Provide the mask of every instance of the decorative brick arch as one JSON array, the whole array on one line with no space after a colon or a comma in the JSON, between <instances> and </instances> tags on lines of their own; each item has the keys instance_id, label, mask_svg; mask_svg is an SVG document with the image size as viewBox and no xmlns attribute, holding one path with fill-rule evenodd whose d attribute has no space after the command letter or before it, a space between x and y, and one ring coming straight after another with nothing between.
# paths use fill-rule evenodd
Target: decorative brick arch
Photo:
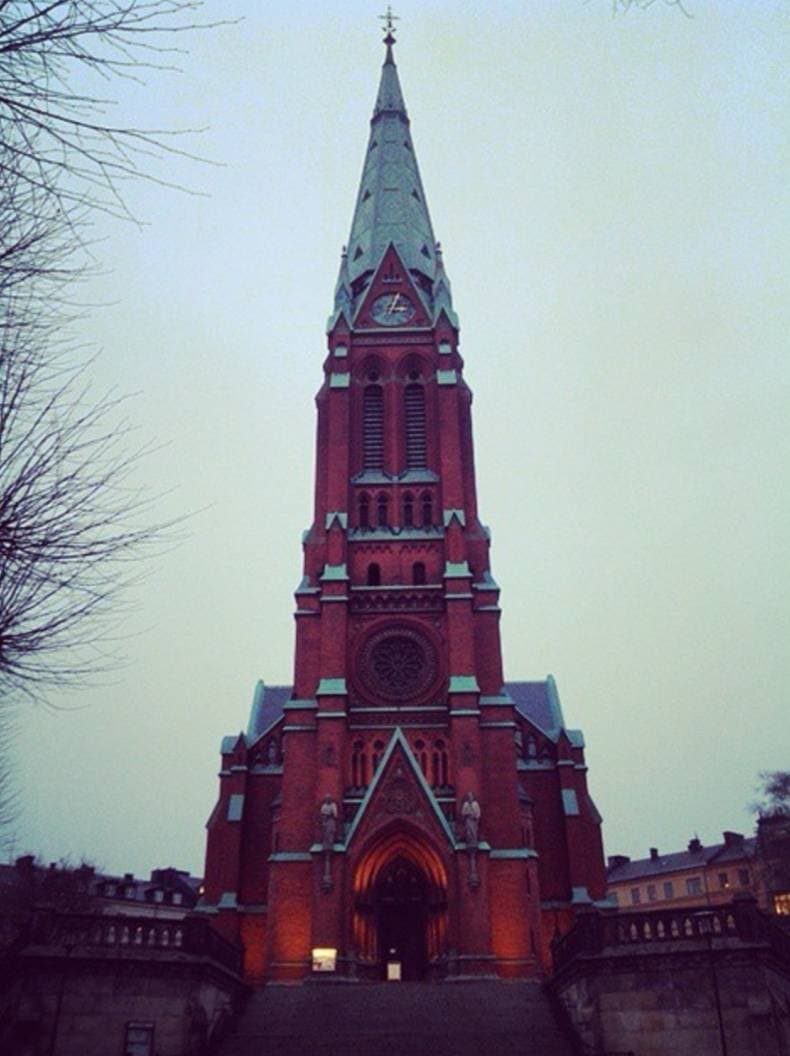
<instances>
[{"instance_id":1,"label":"decorative brick arch","mask_svg":"<svg viewBox=\"0 0 790 1056\"><path fill-rule=\"evenodd\" d=\"M352 905L351 938L355 953L362 966L374 966L380 963L381 952L378 948L378 933L376 895L378 881L395 862L403 860L416 869L424 880L425 904L425 943L429 969L442 972L448 951L449 941L448 907L452 897L450 881L452 874L446 857L425 832L401 817L374 834L352 862Z\"/></svg>"}]
</instances>

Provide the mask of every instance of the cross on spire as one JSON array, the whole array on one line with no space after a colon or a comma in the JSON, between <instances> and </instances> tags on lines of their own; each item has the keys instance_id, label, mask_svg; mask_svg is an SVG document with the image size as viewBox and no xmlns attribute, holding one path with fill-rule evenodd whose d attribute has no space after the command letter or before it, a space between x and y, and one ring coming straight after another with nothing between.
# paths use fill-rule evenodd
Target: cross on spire
<instances>
[{"instance_id":1,"label":"cross on spire","mask_svg":"<svg viewBox=\"0 0 790 1056\"><path fill-rule=\"evenodd\" d=\"M391 5L388 4L386 13L377 17L384 23L383 29L387 32L383 42L390 48L395 42L395 22L400 20L399 16L393 14Z\"/></svg>"}]
</instances>

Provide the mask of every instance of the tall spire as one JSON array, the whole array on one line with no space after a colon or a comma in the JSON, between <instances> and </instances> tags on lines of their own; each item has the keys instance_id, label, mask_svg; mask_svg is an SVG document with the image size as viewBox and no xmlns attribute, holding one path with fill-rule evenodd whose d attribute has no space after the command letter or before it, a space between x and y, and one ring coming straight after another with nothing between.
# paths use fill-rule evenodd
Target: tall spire
<instances>
[{"instance_id":1,"label":"tall spire","mask_svg":"<svg viewBox=\"0 0 790 1056\"><path fill-rule=\"evenodd\" d=\"M435 238L410 133L410 125L393 54L395 17L389 8L384 18L386 52L371 121L371 129L348 244L341 287L351 291L352 303L336 296L334 316L330 318L330 327L342 309L352 313L359 306L360 296L382 259L389 245L393 244L418 285L429 309L433 312L434 285L439 275ZM443 273L443 306L449 307L449 282Z\"/></svg>"}]
</instances>

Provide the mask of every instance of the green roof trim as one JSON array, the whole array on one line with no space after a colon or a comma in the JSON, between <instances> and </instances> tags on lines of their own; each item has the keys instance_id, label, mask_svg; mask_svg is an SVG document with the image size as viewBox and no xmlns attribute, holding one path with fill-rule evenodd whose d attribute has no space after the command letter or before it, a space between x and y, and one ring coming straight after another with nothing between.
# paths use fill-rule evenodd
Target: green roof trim
<instances>
[{"instance_id":1,"label":"green roof trim","mask_svg":"<svg viewBox=\"0 0 790 1056\"><path fill-rule=\"evenodd\" d=\"M350 373L346 372L342 373L332 373L330 376L330 389L347 389L350 385Z\"/></svg>"},{"instance_id":2,"label":"green roof trim","mask_svg":"<svg viewBox=\"0 0 790 1056\"><path fill-rule=\"evenodd\" d=\"M316 692L316 696L343 695L347 694L346 682L345 678L321 678Z\"/></svg>"},{"instance_id":3,"label":"green roof trim","mask_svg":"<svg viewBox=\"0 0 790 1056\"><path fill-rule=\"evenodd\" d=\"M348 354L348 347L344 344L339 344L335 347L333 355L337 358L346 358Z\"/></svg>"},{"instance_id":4,"label":"green roof trim","mask_svg":"<svg viewBox=\"0 0 790 1056\"><path fill-rule=\"evenodd\" d=\"M452 347L450 343L451 342L443 341L439 343L439 354L443 356L448 356L452 354Z\"/></svg>"},{"instance_id":5,"label":"green roof trim","mask_svg":"<svg viewBox=\"0 0 790 1056\"><path fill-rule=\"evenodd\" d=\"M443 510L443 523L445 528L449 527L450 524L454 517L463 528L466 524L466 520L465 513L462 509L451 508Z\"/></svg>"},{"instance_id":6,"label":"green roof trim","mask_svg":"<svg viewBox=\"0 0 790 1056\"><path fill-rule=\"evenodd\" d=\"M336 565L332 565L326 564L320 579L322 582L343 581L348 581L347 565L344 563Z\"/></svg>"},{"instance_id":7,"label":"green roof trim","mask_svg":"<svg viewBox=\"0 0 790 1056\"><path fill-rule=\"evenodd\" d=\"M505 848L501 849L492 849L490 853L490 859L523 859L538 858L537 852L531 848Z\"/></svg>"},{"instance_id":8,"label":"green roof trim","mask_svg":"<svg viewBox=\"0 0 790 1056\"><path fill-rule=\"evenodd\" d=\"M283 705L283 711L310 710L315 710L319 707L317 701L313 698L292 698Z\"/></svg>"},{"instance_id":9,"label":"green roof trim","mask_svg":"<svg viewBox=\"0 0 790 1056\"><path fill-rule=\"evenodd\" d=\"M348 523L348 515L346 511L330 511L326 513L325 523L325 527L327 530L331 528L334 521L337 520L343 530L347 529Z\"/></svg>"},{"instance_id":10,"label":"green roof trim","mask_svg":"<svg viewBox=\"0 0 790 1056\"><path fill-rule=\"evenodd\" d=\"M445 562L444 578L471 578L472 574L467 561L465 560L462 562Z\"/></svg>"},{"instance_id":11,"label":"green roof trim","mask_svg":"<svg viewBox=\"0 0 790 1056\"><path fill-rule=\"evenodd\" d=\"M561 791L563 809L565 816L580 816L580 811L576 791L569 788L563 788Z\"/></svg>"},{"instance_id":12,"label":"green roof trim","mask_svg":"<svg viewBox=\"0 0 790 1056\"><path fill-rule=\"evenodd\" d=\"M448 370L440 370L437 371L437 382L439 386L451 386L457 384L457 373L454 369Z\"/></svg>"},{"instance_id":13,"label":"green roof trim","mask_svg":"<svg viewBox=\"0 0 790 1056\"><path fill-rule=\"evenodd\" d=\"M312 862L312 857L310 853L304 852L276 852L269 856L268 861L273 862Z\"/></svg>"},{"instance_id":14,"label":"green roof trim","mask_svg":"<svg viewBox=\"0 0 790 1056\"><path fill-rule=\"evenodd\" d=\"M232 793L228 799L226 820L230 822L237 822L241 821L245 799L244 794L238 793Z\"/></svg>"},{"instance_id":15,"label":"green roof trim","mask_svg":"<svg viewBox=\"0 0 790 1056\"><path fill-rule=\"evenodd\" d=\"M475 675L451 675L449 681L449 693L475 693L479 692L479 687Z\"/></svg>"}]
</instances>

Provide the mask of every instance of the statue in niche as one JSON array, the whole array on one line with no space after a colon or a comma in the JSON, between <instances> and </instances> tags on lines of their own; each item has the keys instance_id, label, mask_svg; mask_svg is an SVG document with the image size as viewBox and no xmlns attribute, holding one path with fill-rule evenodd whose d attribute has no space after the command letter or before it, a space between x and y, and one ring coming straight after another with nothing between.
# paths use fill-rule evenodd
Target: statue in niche
<instances>
[{"instance_id":1,"label":"statue in niche","mask_svg":"<svg viewBox=\"0 0 790 1056\"><path fill-rule=\"evenodd\" d=\"M468 882L470 888L474 889L478 887L480 882L478 874L476 861L479 838L479 825L481 814L481 808L473 792L469 791L464 798L461 813L469 862Z\"/></svg>"},{"instance_id":2,"label":"statue in niche","mask_svg":"<svg viewBox=\"0 0 790 1056\"><path fill-rule=\"evenodd\" d=\"M535 761L537 758L537 744L535 739L533 736L529 736L527 742L527 757L528 761Z\"/></svg>"},{"instance_id":3,"label":"statue in niche","mask_svg":"<svg viewBox=\"0 0 790 1056\"><path fill-rule=\"evenodd\" d=\"M462 806L462 816L465 841L468 847L478 847L479 824L481 815L481 808L473 792L469 791L467 793Z\"/></svg>"},{"instance_id":4,"label":"statue in niche","mask_svg":"<svg viewBox=\"0 0 790 1056\"><path fill-rule=\"evenodd\" d=\"M337 830L338 807L331 794L327 793L321 805L319 813L321 828L322 843L324 854L324 870L321 883L324 891L329 891L332 887L331 864L331 855Z\"/></svg>"},{"instance_id":5,"label":"statue in niche","mask_svg":"<svg viewBox=\"0 0 790 1056\"><path fill-rule=\"evenodd\" d=\"M331 795L327 792L320 808L320 817L323 849L326 851L331 850L335 841L337 826L338 809L336 804Z\"/></svg>"},{"instance_id":6,"label":"statue in niche","mask_svg":"<svg viewBox=\"0 0 790 1056\"><path fill-rule=\"evenodd\" d=\"M268 744L267 757L267 761L269 765L274 765L278 763L279 759L278 746L276 738L272 738Z\"/></svg>"}]
</instances>

